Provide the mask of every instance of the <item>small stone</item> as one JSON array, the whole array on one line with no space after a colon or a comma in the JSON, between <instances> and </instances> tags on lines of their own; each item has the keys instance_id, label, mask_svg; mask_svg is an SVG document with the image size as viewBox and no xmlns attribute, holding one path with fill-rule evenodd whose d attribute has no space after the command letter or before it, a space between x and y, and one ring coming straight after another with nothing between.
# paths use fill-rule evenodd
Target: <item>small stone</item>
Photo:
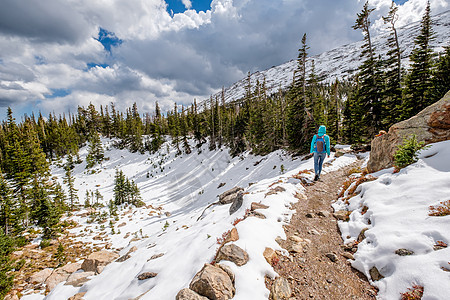
<instances>
[{"instance_id":1,"label":"small stone","mask_svg":"<svg viewBox=\"0 0 450 300\"><path fill-rule=\"evenodd\" d=\"M281 277L277 277L274 282L271 289L271 293L269 297L270 299L275 300L285 300L289 299L292 293L289 283L285 278Z\"/></svg>"},{"instance_id":2,"label":"small stone","mask_svg":"<svg viewBox=\"0 0 450 300\"><path fill-rule=\"evenodd\" d=\"M249 258L247 253L243 249L238 246L234 244L228 244L220 248L220 249L216 259L217 263L218 262L222 260L227 260L233 262L238 266L240 266L244 265L248 262Z\"/></svg>"},{"instance_id":3,"label":"small stone","mask_svg":"<svg viewBox=\"0 0 450 300\"><path fill-rule=\"evenodd\" d=\"M320 233L315 229L313 229L307 232L307 233L311 235L320 235Z\"/></svg>"},{"instance_id":4,"label":"small stone","mask_svg":"<svg viewBox=\"0 0 450 300\"><path fill-rule=\"evenodd\" d=\"M145 272L137 276L138 280L145 280L147 279L156 277L159 274L152 272Z\"/></svg>"},{"instance_id":5,"label":"small stone","mask_svg":"<svg viewBox=\"0 0 450 300\"><path fill-rule=\"evenodd\" d=\"M297 243L291 243L287 248L288 251L292 253L301 253L303 252L303 248L301 244Z\"/></svg>"},{"instance_id":6,"label":"small stone","mask_svg":"<svg viewBox=\"0 0 450 300\"><path fill-rule=\"evenodd\" d=\"M329 283L332 283L334 281L331 279L327 279L328 284Z\"/></svg>"},{"instance_id":7,"label":"small stone","mask_svg":"<svg viewBox=\"0 0 450 300\"><path fill-rule=\"evenodd\" d=\"M278 258L278 256L274 250L270 248L266 247L263 253L263 255L267 262L271 265L275 264L274 263L274 259L276 261Z\"/></svg>"},{"instance_id":8,"label":"small stone","mask_svg":"<svg viewBox=\"0 0 450 300\"><path fill-rule=\"evenodd\" d=\"M299 237L294 235L295 236L291 236L288 238L292 241L297 242L295 243L300 243L304 241L303 239Z\"/></svg>"},{"instance_id":9,"label":"small stone","mask_svg":"<svg viewBox=\"0 0 450 300\"><path fill-rule=\"evenodd\" d=\"M351 212L344 210L339 210L341 211L336 211L333 215L336 219L344 221L348 221L349 220L349 216Z\"/></svg>"},{"instance_id":10,"label":"small stone","mask_svg":"<svg viewBox=\"0 0 450 300\"><path fill-rule=\"evenodd\" d=\"M191 290L191 289L186 288L181 290L180 290L178 294L176 296L176 300L208 300L208 298L200 295L197 293Z\"/></svg>"},{"instance_id":11,"label":"small stone","mask_svg":"<svg viewBox=\"0 0 450 300\"><path fill-rule=\"evenodd\" d=\"M69 298L67 299L70 300L82 300L84 295L87 293L85 292L80 292Z\"/></svg>"},{"instance_id":12,"label":"small stone","mask_svg":"<svg viewBox=\"0 0 450 300\"><path fill-rule=\"evenodd\" d=\"M413 255L414 253L413 251L406 249L403 248L396 250L395 253L396 254L400 256L406 256Z\"/></svg>"},{"instance_id":13,"label":"small stone","mask_svg":"<svg viewBox=\"0 0 450 300\"><path fill-rule=\"evenodd\" d=\"M277 236L275 240L280 246L284 241L281 237Z\"/></svg>"},{"instance_id":14,"label":"small stone","mask_svg":"<svg viewBox=\"0 0 450 300\"><path fill-rule=\"evenodd\" d=\"M164 253L161 253L154 255L149 259L147 261L153 260L161 257L164 256Z\"/></svg>"},{"instance_id":15,"label":"small stone","mask_svg":"<svg viewBox=\"0 0 450 300\"><path fill-rule=\"evenodd\" d=\"M327 218L331 216L331 213L330 213L326 211L319 211L318 214L318 216Z\"/></svg>"},{"instance_id":16,"label":"small stone","mask_svg":"<svg viewBox=\"0 0 450 300\"><path fill-rule=\"evenodd\" d=\"M310 213L307 213L305 216L308 218L314 218L314 214Z\"/></svg>"},{"instance_id":17,"label":"small stone","mask_svg":"<svg viewBox=\"0 0 450 300\"><path fill-rule=\"evenodd\" d=\"M265 205L260 203L254 202L252 202L251 205L251 210L253 211L257 209L266 209L269 207Z\"/></svg>"},{"instance_id":18,"label":"small stone","mask_svg":"<svg viewBox=\"0 0 450 300\"><path fill-rule=\"evenodd\" d=\"M365 233L368 229L369 228L366 228L362 229L358 236L357 241L359 243L361 242L366 238Z\"/></svg>"},{"instance_id":19,"label":"small stone","mask_svg":"<svg viewBox=\"0 0 450 300\"><path fill-rule=\"evenodd\" d=\"M338 259L336 254L332 253L327 253L326 255L332 262L336 262L337 260Z\"/></svg>"},{"instance_id":20,"label":"small stone","mask_svg":"<svg viewBox=\"0 0 450 300\"><path fill-rule=\"evenodd\" d=\"M371 277L372 281L377 281L383 279L384 277L374 265L369 271L369 273Z\"/></svg>"},{"instance_id":21,"label":"small stone","mask_svg":"<svg viewBox=\"0 0 450 300\"><path fill-rule=\"evenodd\" d=\"M235 276L230 267L226 265L220 264L216 264L216 266L217 266L221 269L226 273L227 273L231 280L234 285L235 281Z\"/></svg>"},{"instance_id":22,"label":"small stone","mask_svg":"<svg viewBox=\"0 0 450 300\"><path fill-rule=\"evenodd\" d=\"M235 293L235 289L230 278L228 274L219 267L214 266L209 264L205 264L203 268L196 274L190 284L190 289L194 291L200 295L204 296L210 299L214 299L216 300L221 299L225 300L233 298Z\"/></svg>"},{"instance_id":23,"label":"small stone","mask_svg":"<svg viewBox=\"0 0 450 300\"><path fill-rule=\"evenodd\" d=\"M350 253L349 252L345 252L341 255L344 257L348 259L354 260L354 256Z\"/></svg>"}]
</instances>

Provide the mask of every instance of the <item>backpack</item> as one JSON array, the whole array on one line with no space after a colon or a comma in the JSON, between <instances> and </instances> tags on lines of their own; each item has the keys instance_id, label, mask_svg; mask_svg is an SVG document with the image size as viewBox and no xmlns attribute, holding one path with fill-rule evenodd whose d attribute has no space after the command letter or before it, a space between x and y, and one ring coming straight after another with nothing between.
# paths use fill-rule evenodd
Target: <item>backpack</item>
<instances>
[{"instance_id":1,"label":"backpack","mask_svg":"<svg viewBox=\"0 0 450 300\"><path fill-rule=\"evenodd\" d=\"M316 135L316 149L317 153L322 153L326 152L326 151L325 147L326 149L325 135L322 136Z\"/></svg>"}]
</instances>

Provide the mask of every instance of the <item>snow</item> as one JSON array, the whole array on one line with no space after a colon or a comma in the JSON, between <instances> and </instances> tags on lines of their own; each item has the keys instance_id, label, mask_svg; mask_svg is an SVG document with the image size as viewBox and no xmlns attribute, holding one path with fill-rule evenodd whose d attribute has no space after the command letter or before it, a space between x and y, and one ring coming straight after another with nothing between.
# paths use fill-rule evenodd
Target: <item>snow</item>
<instances>
[{"instance_id":1,"label":"snow","mask_svg":"<svg viewBox=\"0 0 450 300\"><path fill-rule=\"evenodd\" d=\"M370 175L378 177L377 180L361 184L357 189L360 193L349 200L349 204L345 205L342 200L338 200L333 206L336 210L346 209L352 211L349 222L338 222L345 244L356 239L363 228L369 228L365 233L366 238L358 246L352 266L362 272L370 279L369 271L374 265L385 278L371 283L379 288L378 299L396 299L414 285L424 286L424 294L422 299L447 299L450 292L450 273L440 268L450 268L450 247L435 251L433 247L440 241L446 244L450 243L450 216L429 216L429 206L434 206L443 201L450 200L450 141L432 144L428 149L421 152L419 161L403 169L398 173L394 173L392 168L384 170ZM412 250L415 255L405 256L396 255L395 251L402 248ZM361 210L365 206L369 208L364 215Z\"/></svg>"},{"instance_id":2,"label":"snow","mask_svg":"<svg viewBox=\"0 0 450 300\"><path fill-rule=\"evenodd\" d=\"M263 257L264 248L269 247L287 254L274 240L278 237L286 239L283 226L289 222L294 211L290 208L298 199L293 195L304 192L303 185L291 176L302 170L313 169L313 159L303 161L299 158L293 158L280 150L264 156L255 156L249 153L233 158L225 147L211 152L205 144L199 154L196 149L189 155L176 156L175 148L167 142L158 153L145 155L112 148L112 140L102 139L108 160L95 168L95 173L85 171L85 161L74 168L75 185L82 205L86 191L94 191L98 189L103 196L102 202L106 205L113 196L114 175L117 169L121 169L127 177L135 181L140 189L143 200L147 206L130 210L123 208L114 224L115 235L109 226L110 217L103 225L88 222L89 217L83 216L84 209L70 217L81 225L69 231L77 235L72 239L103 248L108 244L121 255L126 254L133 245L138 248L127 261L110 263L103 271L81 287L75 287L59 284L45 299L66 299L79 292L87 292L83 299L131 299L142 295L141 299L174 299L179 290L188 287L193 277L205 264L212 261L219 246L216 240L233 227L233 222L243 217L253 202L259 202L270 207L257 211L265 215L266 219L248 217L236 225L240 238L235 243L249 254L249 262L240 268L231 262L221 261L232 269L236 277L236 294L234 299L268 299L269 293L265 286L265 275L274 278L278 275ZM235 186L243 186L245 194L242 207L233 215L229 215L229 205L209 205L217 200L218 195ZM337 159L333 152L323 170L324 174L356 161L356 156L347 154ZM63 185L64 172L61 161L58 166L52 165L52 175ZM157 276L148 280L138 281L137 276L144 272L157 272ZM286 190L273 195L265 195L269 190L278 186ZM45 295L35 294L22 297L27 300L43 299ZM87 147L80 150L80 157L84 161L87 154ZM103 233L107 242L93 238ZM302 174L312 181L313 174ZM161 253L165 254L155 259L150 258ZM226 184L218 189L220 183Z\"/></svg>"}]
</instances>

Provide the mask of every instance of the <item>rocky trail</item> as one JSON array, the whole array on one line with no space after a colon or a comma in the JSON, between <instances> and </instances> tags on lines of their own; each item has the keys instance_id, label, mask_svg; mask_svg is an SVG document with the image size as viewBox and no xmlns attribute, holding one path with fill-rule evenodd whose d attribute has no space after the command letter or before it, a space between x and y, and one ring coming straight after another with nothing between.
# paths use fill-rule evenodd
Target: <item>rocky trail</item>
<instances>
[{"instance_id":1,"label":"rocky trail","mask_svg":"<svg viewBox=\"0 0 450 300\"><path fill-rule=\"evenodd\" d=\"M375 299L377 292L376 288L370 285L366 277L356 270L352 268L348 259L352 259L352 249L344 249L336 218L333 216L331 203L338 198L339 189L350 174L359 169L362 162L358 161L353 164L344 168L322 175L321 179L312 185L306 187L306 197L301 197L293 207L296 211L291 220L290 225L285 226L287 240L279 240L280 245L291 253L289 257L280 255L277 262L273 264L275 271L283 278L285 283L266 280L267 287L272 290L272 299L285 299L283 295L283 285L289 284L292 293L289 299ZM279 296L275 296L272 288L274 284L278 285Z\"/></svg>"}]
</instances>

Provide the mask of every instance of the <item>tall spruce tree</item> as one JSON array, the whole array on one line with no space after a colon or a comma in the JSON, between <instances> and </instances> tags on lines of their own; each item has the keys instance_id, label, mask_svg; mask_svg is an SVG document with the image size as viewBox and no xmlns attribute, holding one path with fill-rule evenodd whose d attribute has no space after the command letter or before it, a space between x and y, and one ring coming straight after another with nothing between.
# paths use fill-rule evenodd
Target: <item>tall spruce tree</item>
<instances>
[{"instance_id":1,"label":"tall spruce tree","mask_svg":"<svg viewBox=\"0 0 450 300\"><path fill-rule=\"evenodd\" d=\"M439 58L436 64L436 69L434 73L433 82L433 93L432 98L433 96L434 101L438 101L449 91L450 87L450 46L446 46L444 52L439 55Z\"/></svg>"},{"instance_id":2,"label":"tall spruce tree","mask_svg":"<svg viewBox=\"0 0 450 300\"><path fill-rule=\"evenodd\" d=\"M387 53L387 58L384 62L384 67L386 70L384 76L384 82L385 86L383 92L383 99L382 110L383 108L382 121L383 125L387 128L400 120L402 97L401 81L402 79L401 52L396 28L395 24L398 19L398 15L397 13L398 7L393 0L387 16L383 17L384 23L389 25L391 33L388 39L388 44L389 50Z\"/></svg>"},{"instance_id":3,"label":"tall spruce tree","mask_svg":"<svg viewBox=\"0 0 450 300\"><path fill-rule=\"evenodd\" d=\"M363 33L364 37L364 43L362 46L361 58L365 59L359 68L358 78L359 80L359 86L355 104L360 107L354 111L355 115L361 128L365 128L369 136L365 138L371 138L381 127L381 101L380 97L381 83L382 78L380 73L381 69L380 63L375 54L375 50L372 44L370 33L370 15L374 8L369 8L367 0L361 12L357 14L357 18L355 23L352 28L356 30L360 29Z\"/></svg>"},{"instance_id":4,"label":"tall spruce tree","mask_svg":"<svg viewBox=\"0 0 450 300\"><path fill-rule=\"evenodd\" d=\"M104 159L104 150L101 142L100 137L97 131L93 131L91 134L89 142L90 142L88 152L88 154L86 158L86 168L91 168L95 166L96 164L100 164Z\"/></svg>"},{"instance_id":5,"label":"tall spruce tree","mask_svg":"<svg viewBox=\"0 0 450 300\"><path fill-rule=\"evenodd\" d=\"M434 37L434 33L432 29L430 2L428 1L421 23L420 32L414 41L415 46L410 56L411 68L409 73L406 78L402 109L402 118L408 118L413 116L431 104L435 100L432 96L432 90L433 84L432 80L433 68L433 51L430 44Z\"/></svg>"}]
</instances>

